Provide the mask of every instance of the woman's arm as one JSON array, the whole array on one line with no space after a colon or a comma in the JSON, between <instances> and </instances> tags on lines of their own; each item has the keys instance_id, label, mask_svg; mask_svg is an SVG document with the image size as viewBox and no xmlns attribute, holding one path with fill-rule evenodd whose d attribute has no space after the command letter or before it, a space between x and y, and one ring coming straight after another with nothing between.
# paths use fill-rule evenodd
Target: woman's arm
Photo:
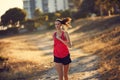
<instances>
[{"instance_id":1,"label":"woman's arm","mask_svg":"<svg viewBox=\"0 0 120 80\"><path fill-rule=\"evenodd\" d=\"M67 40L67 43L68 47L70 47L71 49L72 45L68 32L65 32L65 36Z\"/></svg>"},{"instance_id":2,"label":"woman's arm","mask_svg":"<svg viewBox=\"0 0 120 80\"><path fill-rule=\"evenodd\" d=\"M65 38L66 36L67 41L62 40L59 36L56 36L57 40L58 39L70 48L71 48L72 45L70 40L69 35L66 31L65 34Z\"/></svg>"}]
</instances>

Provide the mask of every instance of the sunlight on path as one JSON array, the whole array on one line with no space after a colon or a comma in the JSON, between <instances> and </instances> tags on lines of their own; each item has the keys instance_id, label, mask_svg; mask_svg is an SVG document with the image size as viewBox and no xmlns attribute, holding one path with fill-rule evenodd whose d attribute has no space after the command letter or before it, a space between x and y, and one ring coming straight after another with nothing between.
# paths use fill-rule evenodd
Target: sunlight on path
<instances>
[{"instance_id":1,"label":"sunlight on path","mask_svg":"<svg viewBox=\"0 0 120 80\"><path fill-rule=\"evenodd\" d=\"M88 53L82 53L78 52L80 53L76 53L74 54L78 54L80 55L76 55L72 54L72 55L73 60L72 65L71 63L70 74L70 79L73 80L100 80L96 77L99 77L99 75L97 71L98 67L98 62L99 58L95 55ZM73 57L73 56L77 56L75 57Z\"/></svg>"},{"instance_id":2,"label":"sunlight on path","mask_svg":"<svg viewBox=\"0 0 120 80\"><path fill-rule=\"evenodd\" d=\"M73 48L70 49L71 56L72 60L72 62L70 66L70 71L69 76L70 80L100 80L97 78L99 75L97 71L98 67L98 62L99 58L95 55L90 53L85 53L83 52L79 49L77 49L73 47ZM52 55L52 48L53 42L50 40L51 39L46 37L41 39L37 42L36 43L38 44L36 44L39 48L41 50L45 53L44 54L48 55ZM54 67L52 67L52 68L46 71L45 74L40 76L36 79L34 77L34 80L58 80L58 77Z\"/></svg>"},{"instance_id":3,"label":"sunlight on path","mask_svg":"<svg viewBox=\"0 0 120 80\"><path fill-rule=\"evenodd\" d=\"M15 41L15 43L13 42L14 45L16 44L16 46L14 46L11 49L12 50L13 48L13 53L9 55L12 57L15 57L19 59L20 60L25 60L32 61L36 62L41 65L42 64L45 69L45 70L34 73L37 74L26 79L27 80L58 80L58 76L54 67L53 58L53 53L52 55L53 49L53 42L51 37L52 33L53 32L48 32L44 34L35 34L27 35L15 36L7 39L9 40L7 41ZM97 71L98 67L98 65L99 57L94 54L89 53L85 53L75 47L71 47L73 48L70 48L70 52L72 60L72 63L70 65L70 69L69 76L70 80L99 80L99 75ZM77 33L73 35L70 35L73 41L78 39L77 34ZM70 33L75 32L71 28ZM75 30L79 28L80 27L76 27ZM23 48L21 47L20 46L24 46ZM16 43L17 41L18 43L17 45ZM27 43L27 47L26 45ZM19 46L17 46L18 44Z\"/></svg>"}]
</instances>

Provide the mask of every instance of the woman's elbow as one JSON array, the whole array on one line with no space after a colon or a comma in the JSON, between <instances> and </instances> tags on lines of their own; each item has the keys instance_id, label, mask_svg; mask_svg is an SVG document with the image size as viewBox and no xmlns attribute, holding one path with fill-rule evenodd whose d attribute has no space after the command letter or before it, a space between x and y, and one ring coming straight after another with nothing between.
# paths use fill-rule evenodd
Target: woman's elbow
<instances>
[{"instance_id":1,"label":"woman's elbow","mask_svg":"<svg viewBox=\"0 0 120 80\"><path fill-rule=\"evenodd\" d=\"M71 48L72 46L72 44L69 44L68 47Z\"/></svg>"}]
</instances>

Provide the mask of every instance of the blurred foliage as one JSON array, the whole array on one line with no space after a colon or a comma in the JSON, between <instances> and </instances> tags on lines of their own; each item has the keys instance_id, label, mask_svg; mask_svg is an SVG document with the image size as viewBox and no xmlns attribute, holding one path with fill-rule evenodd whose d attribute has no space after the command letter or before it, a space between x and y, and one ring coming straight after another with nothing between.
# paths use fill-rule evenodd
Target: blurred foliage
<instances>
[{"instance_id":1,"label":"blurred foliage","mask_svg":"<svg viewBox=\"0 0 120 80\"><path fill-rule=\"evenodd\" d=\"M21 22L21 21L25 20L26 14L27 13L23 10L19 8L12 8L8 10L5 12L6 13L2 15L1 18L1 22L3 26L5 26L11 24L13 25L17 23L17 22Z\"/></svg>"},{"instance_id":2,"label":"blurred foliage","mask_svg":"<svg viewBox=\"0 0 120 80\"><path fill-rule=\"evenodd\" d=\"M25 27L28 31L34 31L38 29L35 27L35 20L33 19L27 19L27 21L26 19L24 23L23 23Z\"/></svg>"},{"instance_id":3,"label":"blurred foliage","mask_svg":"<svg viewBox=\"0 0 120 80\"><path fill-rule=\"evenodd\" d=\"M43 12L39 9L35 9L34 16L35 19L43 15Z\"/></svg>"},{"instance_id":4,"label":"blurred foliage","mask_svg":"<svg viewBox=\"0 0 120 80\"><path fill-rule=\"evenodd\" d=\"M67 10L63 11L58 11L54 13L49 13L45 14L48 15L48 21L53 21L57 18L58 18L71 17L71 15L70 10Z\"/></svg>"},{"instance_id":5,"label":"blurred foliage","mask_svg":"<svg viewBox=\"0 0 120 80\"><path fill-rule=\"evenodd\" d=\"M95 0L80 0L80 2L79 0L80 4L78 8L78 12L74 14L75 19L88 17L90 14L95 13L95 8L94 10L95 4Z\"/></svg>"},{"instance_id":6,"label":"blurred foliage","mask_svg":"<svg viewBox=\"0 0 120 80\"><path fill-rule=\"evenodd\" d=\"M92 16L92 14L96 14L96 16L105 16L117 14L120 14L120 0L72 0L74 4L74 5L78 10L78 12L74 14L74 17L75 19L88 17L88 16Z\"/></svg>"},{"instance_id":7,"label":"blurred foliage","mask_svg":"<svg viewBox=\"0 0 120 80\"><path fill-rule=\"evenodd\" d=\"M38 9L36 10L35 11L35 15L34 13L35 18L34 16L35 26L39 26L44 25L48 26L48 29L52 29L54 26L54 22L57 18L70 17L71 17L71 11L69 10L62 11L61 9L61 11L57 11L52 13L43 13Z\"/></svg>"},{"instance_id":8,"label":"blurred foliage","mask_svg":"<svg viewBox=\"0 0 120 80\"><path fill-rule=\"evenodd\" d=\"M58 12L56 12L55 15L56 17L60 17L62 15Z\"/></svg>"},{"instance_id":9,"label":"blurred foliage","mask_svg":"<svg viewBox=\"0 0 120 80\"><path fill-rule=\"evenodd\" d=\"M71 0L71 2L73 2L75 7L78 8L79 8L83 1L84 0Z\"/></svg>"},{"instance_id":10,"label":"blurred foliage","mask_svg":"<svg viewBox=\"0 0 120 80\"><path fill-rule=\"evenodd\" d=\"M19 28L17 27L9 27L5 30L0 30L0 36L8 35L15 34L19 33Z\"/></svg>"},{"instance_id":11,"label":"blurred foliage","mask_svg":"<svg viewBox=\"0 0 120 80\"><path fill-rule=\"evenodd\" d=\"M34 19L36 28L37 27L39 27L44 23L45 17L43 13L40 9L36 9L34 13Z\"/></svg>"},{"instance_id":12,"label":"blurred foliage","mask_svg":"<svg viewBox=\"0 0 120 80\"><path fill-rule=\"evenodd\" d=\"M47 20L48 24L47 22L48 29L53 29L54 27L54 21L58 18L71 17L72 17L71 12L70 10L61 11L63 10L59 11L54 12L56 13L49 13L45 14L48 15L48 22Z\"/></svg>"},{"instance_id":13,"label":"blurred foliage","mask_svg":"<svg viewBox=\"0 0 120 80\"><path fill-rule=\"evenodd\" d=\"M51 13L44 13L39 9L35 9L34 14L33 20L32 18L31 20L33 21L28 21L30 20L25 18L26 16L26 12L24 10L17 8L12 8L5 12L6 13L1 16L1 25L5 26L10 24L14 25L18 22L20 22L20 24L25 23L26 23L25 25L30 22L32 22L31 25L33 25L32 23L34 22L34 28L39 27L43 25L45 26L49 26L49 28L54 27L54 23L55 19L60 18L69 17L73 18L71 19L73 20L81 18L84 18L94 16L104 16L109 15L120 14L120 0L69 0L70 4L70 9L63 11L62 10Z\"/></svg>"},{"instance_id":14,"label":"blurred foliage","mask_svg":"<svg viewBox=\"0 0 120 80\"><path fill-rule=\"evenodd\" d=\"M120 0L96 0L95 3L95 7L98 12L99 10L99 12L101 16L105 15L109 15L116 14L120 13Z\"/></svg>"}]
</instances>

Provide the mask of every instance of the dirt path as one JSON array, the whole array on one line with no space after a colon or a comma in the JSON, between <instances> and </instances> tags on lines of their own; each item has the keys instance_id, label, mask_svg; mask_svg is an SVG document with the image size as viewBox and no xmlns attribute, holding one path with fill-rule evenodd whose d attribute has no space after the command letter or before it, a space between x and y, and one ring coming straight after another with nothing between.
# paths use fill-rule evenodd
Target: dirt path
<instances>
[{"instance_id":1,"label":"dirt path","mask_svg":"<svg viewBox=\"0 0 120 80\"><path fill-rule=\"evenodd\" d=\"M70 80L101 80L97 77L99 77L99 75L97 71L98 65L98 57L96 55L88 54L84 54L80 51L71 51L71 56L73 61L72 62L70 66L71 66L70 69L69 76ZM57 74L54 67L46 71L46 73L42 75L36 79L36 78L33 79L37 80L59 80L56 78L58 78L56 74ZM77 52L79 53L76 53ZM75 53L77 54L74 54Z\"/></svg>"},{"instance_id":2,"label":"dirt path","mask_svg":"<svg viewBox=\"0 0 120 80\"><path fill-rule=\"evenodd\" d=\"M79 49L75 49L74 47L70 49L71 54L72 62L70 66L70 72L69 74L70 80L100 80L98 79L99 75L97 71L99 58L97 55L89 53L84 53ZM52 47L51 49L53 42L51 41L51 37L43 37L43 38L37 41L38 40L33 41L33 43L35 43L37 47L45 53L43 54L50 55L49 57L51 57L52 51ZM33 79L38 80L59 80L56 78L58 78L56 74L57 74L54 67L52 65L52 68L48 69L45 73L37 78L36 77ZM49 32L48 34L45 36L49 36Z\"/></svg>"},{"instance_id":3,"label":"dirt path","mask_svg":"<svg viewBox=\"0 0 120 80\"><path fill-rule=\"evenodd\" d=\"M51 38L51 33L49 32L45 34L38 34L18 36L14 37L8 38L5 40L11 41L13 40L17 42L17 41L24 44L25 43L29 44L28 48L30 47L34 47L40 50L35 52L31 52L30 50L29 54L25 54L28 53L28 52L29 51L25 52L23 50L24 54L18 54L20 55L16 54L18 55L13 54L12 57L15 56L13 57L18 57L19 59L19 56L21 60L30 60L32 57L32 61L36 62L40 65L44 65L41 67L45 67L41 69L43 70L37 71L33 74L34 75L23 79L24 80L58 80L57 74L54 67L52 52L52 48L53 42ZM97 55L89 53L84 53L79 49L77 49L73 47L73 48L70 49L71 54L72 62L70 65L70 69L69 76L70 80L101 80L97 77L99 77L99 74L97 70L98 69L98 65L99 57ZM71 35L72 39L74 36ZM12 52L14 52L13 50ZM26 55L28 56L25 56Z\"/></svg>"}]
</instances>

